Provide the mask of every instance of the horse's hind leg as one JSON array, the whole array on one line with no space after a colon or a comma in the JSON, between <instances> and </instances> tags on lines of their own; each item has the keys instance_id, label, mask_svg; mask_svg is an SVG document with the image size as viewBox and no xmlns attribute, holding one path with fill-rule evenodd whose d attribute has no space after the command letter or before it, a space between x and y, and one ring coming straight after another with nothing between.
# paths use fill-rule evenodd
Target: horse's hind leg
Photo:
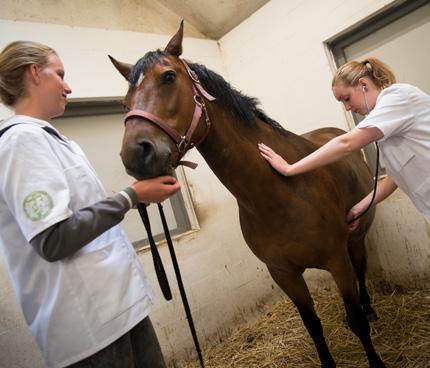
<instances>
[{"instance_id":1,"label":"horse's hind leg","mask_svg":"<svg viewBox=\"0 0 430 368\"><path fill-rule=\"evenodd\" d=\"M289 272L277 269L269 268L269 271L274 280L288 296L296 306L307 330L315 344L321 363L321 368L335 368L336 364L331 355L325 340L321 323L314 309L313 302L306 284L302 276L303 270L300 272Z\"/></svg>"},{"instance_id":2,"label":"horse's hind leg","mask_svg":"<svg viewBox=\"0 0 430 368\"><path fill-rule=\"evenodd\" d=\"M366 286L366 277L367 263L366 250L364 240L364 238L355 241L350 243L348 249L350 258L356 273L357 279L358 279L360 303L366 316L369 321L374 321L379 319L374 309L372 308L370 298Z\"/></svg>"},{"instance_id":3,"label":"horse's hind leg","mask_svg":"<svg viewBox=\"0 0 430 368\"><path fill-rule=\"evenodd\" d=\"M384 364L376 352L371 340L369 323L360 304L357 286L357 279L350 259L346 252L344 254L340 255L335 259L331 260L328 268L336 283L343 299L346 311L348 325L353 333L359 338L365 350L369 363L370 368L385 368Z\"/></svg>"}]
</instances>

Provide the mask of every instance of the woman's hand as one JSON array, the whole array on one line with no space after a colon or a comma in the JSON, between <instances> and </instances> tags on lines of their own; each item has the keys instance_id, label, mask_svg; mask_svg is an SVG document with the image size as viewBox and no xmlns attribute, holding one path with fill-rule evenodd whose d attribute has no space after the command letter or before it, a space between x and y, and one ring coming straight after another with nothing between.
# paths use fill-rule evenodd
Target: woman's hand
<instances>
[{"instance_id":1,"label":"woman's hand","mask_svg":"<svg viewBox=\"0 0 430 368\"><path fill-rule=\"evenodd\" d=\"M363 211L363 210L359 204L357 204L351 208L348 213L346 217L346 221L348 226L348 230L351 232L355 231L359 225L360 221L359 217ZM355 220L353 219L358 218Z\"/></svg>"},{"instance_id":2,"label":"woman's hand","mask_svg":"<svg viewBox=\"0 0 430 368\"><path fill-rule=\"evenodd\" d=\"M180 185L178 181L173 177L169 176L163 176L159 177L153 178L134 182L131 186L135 192L140 202L147 203L159 203L163 201L180 190Z\"/></svg>"},{"instance_id":3,"label":"woman's hand","mask_svg":"<svg viewBox=\"0 0 430 368\"><path fill-rule=\"evenodd\" d=\"M365 197L359 202L354 205L348 212L346 217L346 221L348 226L348 230L351 232L355 231L359 225L360 221L359 217L366 211L369 206L371 199L373 195L373 191Z\"/></svg>"},{"instance_id":4,"label":"woman's hand","mask_svg":"<svg viewBox=\"0 0 430 368\"><path fill-rule=\"evenodd\" d=\"M290 173L291 167L292 166L287 163L288 162L275 152L269 147L262 143L258 143L258 147L262 156L266 159L273 168L281 174L287 177Z\"/></svg>"},{"instance_id":5,"label":"woman's hand","mask_svg":"<svg viewBox=\"0 0 430 368\"><path fill-rule=\"evenodd\" d=\"M385 199L396 190L397 186L391 177L387 176L378 183L374 199L373 206L379 203ZM373 190L365 197L359 202L352 207L349 211L346 217L346 222L348 223L354 219L362 214L368 208L370 203L373 196ZM358 219L348 224L349 231L355 231L359 224L359 219Z\"/></svg>"}]
</instances>

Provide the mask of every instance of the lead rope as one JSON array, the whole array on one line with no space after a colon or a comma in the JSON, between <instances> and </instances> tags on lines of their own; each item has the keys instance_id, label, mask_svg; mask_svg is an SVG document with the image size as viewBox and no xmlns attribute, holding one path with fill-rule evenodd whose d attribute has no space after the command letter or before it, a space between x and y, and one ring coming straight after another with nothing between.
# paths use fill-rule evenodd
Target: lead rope
<instances>
[{"instance_id":1,"label":"lead rope","mask_svg":"<svg viewBox=\"0 0 430 368\"><path fill-rule=\"evenodd\" d=\"M153 260L155 270L160 287L165 298L168 301L172 299L172 295L166 273L165 272L164 267L152 234L149 218L145 204L139 203L137 206L140 216L145 227L147 233Z\"/></svg>"},{"instance_id":2,"label":"lead rope","mask_svg":"<svg viewBox=\"0 0 430 368\"><path fill-rule=\"evenodd\" d=\"M198 356L201 368L205 368L203 358L195 327L185 290L176 256L171 238L170 233L161 203L157 203L163 228L168 246L174 269L181 297L191 333ZM146 206L147 205L139 203L138 206L139 213L143 222L148 235L148 239L150 243L156 274L161 289L166 300L171 300L172 297L167 277L163 266L162 261L153 238Z\"/></svg>"},{"instance_id":3,"label":"lead rope","mask_svg":"<svg viewBox=\"0 0 430 368\"><path fill-rule=\"evenodd\" d=\"M167 223L164 213L163 208L161 203L157 203L159 211L169 250L174 268L184 308L190 329L198 356L200 363L200 367L204 368L204 362L196 331L195 328L191 312L187 298L180 271L170 234Z\"/></svg>"}]
</instances>

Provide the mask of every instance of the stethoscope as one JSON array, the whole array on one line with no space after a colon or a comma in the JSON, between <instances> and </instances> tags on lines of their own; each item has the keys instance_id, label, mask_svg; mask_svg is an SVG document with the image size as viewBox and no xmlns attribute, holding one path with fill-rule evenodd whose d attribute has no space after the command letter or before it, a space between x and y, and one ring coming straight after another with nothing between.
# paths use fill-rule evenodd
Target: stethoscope
<instances>
[{"instance_id":1,"label":"stethoscope","mask_svg":"<svg viewBox=\"0 0 430 368\"><path fill-rule=\"evenodd\" d=\"M376 140L375 142L377 154L376 159L376 164L374 180L374 185L373 194L370 202L367 208L359 215L348 222L348 224L350 224L364 215L371 207L374 201L376 193L378 177L379 167L379 148L378 143ZM370 112L366 94L367 92L367 87L363 86L362 90L365 104L367 111L367 116Z\"/></svg>"}]
</instances>

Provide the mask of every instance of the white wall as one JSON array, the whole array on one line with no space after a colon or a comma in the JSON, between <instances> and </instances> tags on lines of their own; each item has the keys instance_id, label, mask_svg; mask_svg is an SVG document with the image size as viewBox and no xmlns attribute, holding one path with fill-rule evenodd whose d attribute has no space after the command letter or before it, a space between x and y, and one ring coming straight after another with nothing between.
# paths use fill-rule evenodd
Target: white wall
<instances>
[{"instance_id":1,"label":"white wall","mask_svg":"<svg viewBox=\"0 0 430 368\"><path fill-rule=\"evenodd\" d=\"M169 36L120 31L108 31L92 28L69 27L67 26L0 20L0 44L3 48L10 41L20 39L27 39L47 44L55 49L59 54L63 62L66 72L65 78L72 88L73 92L70 98L84 98L118 96L124 95L127 89L127 84L122 76L112 68L112 65L108 58L108 54L122 61L134 63L148 51L164 47L170 38ZM187 50L187 57L191 59L198 57L215 70L220 70L221 66L220 54L216 42L207 40L190 38L184 40L184 46Z\"/></svg>"},{"instance_id":2,"label":"white wall","mask_svg":"<svg viewBox=\"0 0 430 368\"><path fill-rule=\"evenodd\" d=\"M324 1L306 0L272 0L220 40L223 62L227 66L231 82L251 95L259 97L266 112L273 118L295 133L300 133L324 126L333 126L348 129L342 108L331 94L332 65L325 51L324 41L357 23L390 2L389 0L328 0ZM245 37L253 42L244 42Z\"/></svg>"},{"instance_id":3,"label":"white wall","mask_svg":"<svg viewBox=\"0 0 430 368\"><path fill-rule=\"evenodd\" d=\"M272 0L220 40L223 61L227 67L231 82L248 93L259 97L266 112L281 123L287 129L299 134L323 126L333 126L348 130L353 125L351 117L334 98L331 93L332 63L323 42L360 22L391 3L387 0L328 0L324 1L302 0L287 1L279 0ZM378 207L376 221L370 232L368 242L370 272L374 278L389 284L407 287L428 287L430 283L430 227L404 194L399 190ZM244 42L244 35L254 42ZM428 48L425 55L430 56ZM404 50L397 48L397 53Z\"/></svg>"}]
</instances>

